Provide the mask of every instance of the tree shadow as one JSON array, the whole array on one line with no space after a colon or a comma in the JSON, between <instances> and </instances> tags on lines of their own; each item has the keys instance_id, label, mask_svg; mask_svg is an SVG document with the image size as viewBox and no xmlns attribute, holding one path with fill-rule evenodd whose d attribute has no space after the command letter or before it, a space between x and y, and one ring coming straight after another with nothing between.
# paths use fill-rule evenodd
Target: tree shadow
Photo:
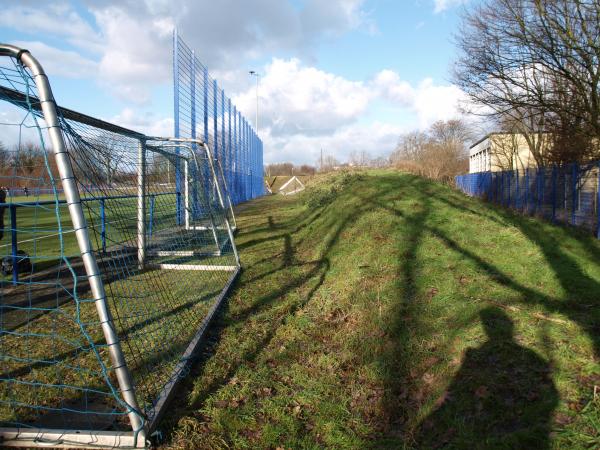
<instances>
[{"instance_id":1,"label":"tree shadow","mask_svg":"<svg viewBox=\"0 0 600 450\"><path fill-rule=\"evenodd\" d=\"M547 232L545 227L540 227L538 222L515 212L493 204L495 211L501 218L524 234L526 238L540 249L546 262L565 292L562 298L549 296L531 288L522 285L505 274L498 268L479 257L467 249L462 249L454 242L437 230L441 237L463 254L473 260L495 278L497 282L508 286L521 293L521 302L541 306L549 312L562 314L580 326L589 336L592 341L596 358L600 358L600 317L597 310L600 305L600 283L589 275L573 256L569 255L555 235ZM581 249L591 258L600 258L600 249L591 242L593 238L577 229L571 229L572 237L581 243ZM446 203L453 208L475 214L479 212L464 205L453 203L447 203L442 195L436 194L435 199ZM490 219L488 214L482 212L478 214Z\"/></svg>"},{"instance_id":2,"label":"tree shadow","mask_svg":"<svg viewBox=\"0 0 600 450\"><path fill-rule=\"evenodd\" d=\"M390 316L392 331L389 337L391 342L386 351L376 357L383 368L385 391L383 406L385 414L377 441L378 448L394 448L405 445L411 440L418 413L432 391L426 380L439 359L436 355L444 354L445 343L430 341L427 349L415 350L416 342L425 342L438 332L425 318L429 300L438 293L435 289L425 293L418 293L419 273L422 267L419 252L425 234L438 240L449 252L455 252L487 272L493 281L518 293L520 301L534 302L547 305L557 305L560 300L523 285L476 253L476 249L467 248L436 224L436 218L430 218L439 197L443 194L432 188L430 182L409 178L402 183L396 182L396 190L399 194L398 199L410 192L411 203L406 207L397 207L385 192L373 198L362 197L373 206L389 212L402 219L398 244L401 249L398 273L398 300ZM537 430L528 430L522 435L501 424L494 430L494 416L481 416L481 422L489 429L518 435L521 440L512 446L499 443L500 447L521 448L530 440L535 444L524 448L547 448L551 413L558 402L558 395L552 383L548 369L549 364L529 350L523 348L514 343L508 347L508 356L502 361L505 365L498 368L513 376L513 382L531 389L529 402L536 398L536 390L549 381L548 391L544 396L544 407L535 414L545 411L543 426ZM472 419L466 419L458 412L448 407L454 416L443 416L448 422L445 433L432 432L423 423L417 442L423 448L437 448L449 443L448 448L494 448L495 444L478 447L481 438L469 430L471 436L458 444L450 441L455 430L465 428ZM444 334L448 346L452 345L455 336L477 317L476 306L466 304L463 313ZM515 402L514 397L500 386L492 398ZM475 390L480 386L494 387L492 382L474 378ZM498 335L491 330L490 344L481 348L494 348ZM534 367L533 374L522 374L521 363ZM466 392L457 404L462 405L469 398ZM544 378L544 383L532 380L529 375ZM473 364L470 357L464 370L469 369ZM493 371L487 371L489 380L494 380ZM499 226L503 218L510 223L510 217L500 217ZM479 394L489 395L483 388ZM432 417L428 423L434 423L436 416ZM458 204L448 206L460 209ZM444 426L435 424L436 430ZM502 329L502 321L497 325Z\"/></svg>"},{"instance_id":3,"label":"tree shadow","mask_svg":"<svg viewBox=\"0 0 600 450\"><path fill-rule=\"evenodd\" d=\"M533 448L542 450L550 447L550 433L552 426L552 414L559 401L558 392L552 380L550 364L533 351L514 342L512 321L500 308L489 307L480 311L481 321L488 339L480 347L467 350L462 365L442 398L438 407L423 421L417 434L416 443L418 448L454 448L477 449L502 448Z\"/></svg>"},{"instance_id":4,"label":"tree shadow","mask_svg":"<svg viewBox=\"0 0 600 450\"><path fill-rule=\"evenodd\" d=\"M249 240L238 246L248 252L251 248L277 240L283 240L282 251L277 254L281 259L281 264L272 270L253 276L244 275L236 281L230 292L230 296L242 292L245 287L267 277L290 268L307 268L301 273L287 277L285 282L277 284L239 310L233 311L227 301L212 326L198 358L191 368L192 377L180 387L173 412L163 425L166 440L170 437L180 419L185 416L197 414L202 404L232 379L242 364L252 366L275 337L279 329L299 310L308 304L323 284L331 268L329 256L346 227L357 219L364 210L350 211L334 224L323 240L323 248L314 260L302 261L294 254L304 238L292 239L296 234L319 219L326 208L319 208L304 214L302 220L298 221L293 218L285 222L287 226L275 225L275 229L288 229L284 232L263 238ZM230 361L223 361L224 372L196 391L196 381L202 377L206 364L213 356L217 345L221 340L225 329L259 318L269 321L269 326L265 333L248 335L240 345L244 350ZM280 307L291 291L302 291L299 296L293 296L287 303L285 308ZM272 217L269 222L274 223ZM242 231L241 235L247 235Z\"/></svg>"}]
</instances>

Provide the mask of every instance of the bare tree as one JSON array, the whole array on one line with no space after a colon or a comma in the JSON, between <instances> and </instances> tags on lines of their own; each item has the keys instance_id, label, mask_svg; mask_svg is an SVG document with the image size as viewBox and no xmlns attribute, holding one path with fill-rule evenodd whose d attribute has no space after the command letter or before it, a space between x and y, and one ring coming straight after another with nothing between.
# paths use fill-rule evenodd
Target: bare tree
<instances>
[{"instance_id":1,"label":"bare tree","mask_svg":"<svg viewBox=\"0 0 600 450\"><path fill-rule=\"evenodd\" d=\"M433 179L450 180L456 175L465 171L468 166L468 158L466 148L466 144L471 135L469 127L462 120L451 120L447 121L439 121L433 124L426 132L414 131L401 136L398 146L390 156L390 163L398 168L416 173Z\"/></svg>"},{"instance_id":2,"label":"bare tree","mask_svg":"<svg viewBox=\"0 0 600 450\"><path fill-rule=\"evenodd\" d=\"M11 163L11 157L10 153L3 143L1 141L0 143L0 173L5 173L6 170L10 167Z\"/></svg>"},{"instance_id":3,"label":"bare tree","mask_svg":"<svg viewBox=\"0 0 600 450\"><path fill-rule=\"evenodd\" d=\"M323 165L320 170L323 172L329 172L333 170L340 165L340 163L334 156L330 155L325 155L323 158Z\"/></svg>"},{"instance_id":4,"label":"bare tree","mask_svg":"<svg viewBox=\"0 0 600 450\"><path fill-rule=\"evenodd\" d=\"M18 173L28 176L32 175L35 170L38 169L43 168L44 164L44 151L38 146L30 142L18 146L13 154L12 162Z\"/></svg>"},{"instance_id":5,"label":"bare tree","mask_svg":"<svg viewBox=\"0 0 600 450\"><path fill-rule=\"evenodd\" d=\"M307 175L314 175L316 172L316 167L306 164L302 165L301 165L298 170L298 174Z\"/></svg>"},{"instance_id":6,"label":"bare tree","mask_svg":"<svg viewBox=\"0 0 600 450\"><path fill-rule=\"evenodd\" d=\"M557 141L577 141L579 148L575 151L571 143L570 160L580 160L598 156L598 149L591 145L595 137L600 136L600 2L583 0L488 0L471 8L463 18L463 26L457 38L460 55L455 68L454 80L461 89L466 92L480 113L493 116L500 120L512 123L512 128L522 134L538 164L545 164L549 159L564 160L566 156L559 153L567 148L559 145L550 153L544 155L541 136L545 131L560 137Z\"/></svg>"}]
</instances>

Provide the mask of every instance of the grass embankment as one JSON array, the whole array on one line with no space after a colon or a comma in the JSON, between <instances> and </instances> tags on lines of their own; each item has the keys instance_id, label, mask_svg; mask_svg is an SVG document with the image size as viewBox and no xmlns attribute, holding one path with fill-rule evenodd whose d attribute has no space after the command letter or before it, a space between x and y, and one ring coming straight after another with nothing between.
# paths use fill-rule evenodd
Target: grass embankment
<instances>
[{"instance_id":1,"label":"grass embankment","mask_svg":"<svg viewBox=\"0 0 600 450\"><path fill-rule=\"evenodd\" d=\"M240 213L238 243L245 269L214 329L200 362L194 368L171 415L172 425L165 446L196 448L596 448L600 445L600 399L596 391L600 381L600 244L595 238L577 230L557 227L468 198L447 187L412 176L390 172L371 172L350 179L333 178L338 188L331 190L331 179L295 197L270 196L254 202Z\"/></svg>"}]
</instances>

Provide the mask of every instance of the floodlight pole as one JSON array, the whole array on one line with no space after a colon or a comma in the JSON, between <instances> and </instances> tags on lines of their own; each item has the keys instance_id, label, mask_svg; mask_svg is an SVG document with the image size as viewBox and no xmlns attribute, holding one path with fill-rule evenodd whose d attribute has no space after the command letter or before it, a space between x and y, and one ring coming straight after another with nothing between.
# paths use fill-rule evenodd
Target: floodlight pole
<instances>
[{"instance_id":1,"label":"floodlight pole","mask_svg":"<svg viewBox=\"0 0 600 450\"><path fill-rule=\"evenodd\" d=\"M253 70L250 70L249 73L250 75L255 77L256 79L256 104L255 119L256 135L258 136L259 125L258 121L258 117L259 99L258 94L259 82L260 74Z\"/></svg>"}]
</instances>

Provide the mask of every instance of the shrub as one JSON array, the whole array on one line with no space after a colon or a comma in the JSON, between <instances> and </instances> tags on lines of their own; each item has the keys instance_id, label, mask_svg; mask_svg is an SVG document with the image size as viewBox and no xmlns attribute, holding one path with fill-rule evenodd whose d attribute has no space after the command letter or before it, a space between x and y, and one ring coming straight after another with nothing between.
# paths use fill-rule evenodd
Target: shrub
<instances>
[{"instance_id":1,"label":"shrub","mask_svg":"<svg viewBox=\"0 0 600 450\"><path fill-rule=\"evenodd\" d=\"M304 193L304 204L312 209L324 206L330 203L336 198L339 193L349 185L357 181L364 179L364 173L344 171L338 173L332 174L325 177L308 187Z\"/></svg>"}]
</instances>

